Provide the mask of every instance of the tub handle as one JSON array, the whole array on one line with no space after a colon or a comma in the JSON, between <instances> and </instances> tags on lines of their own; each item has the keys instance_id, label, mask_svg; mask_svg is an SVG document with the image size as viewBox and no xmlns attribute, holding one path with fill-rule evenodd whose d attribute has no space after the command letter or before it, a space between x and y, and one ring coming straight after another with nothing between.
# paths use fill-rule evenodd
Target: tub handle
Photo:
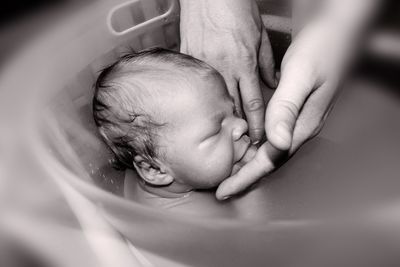
<instances>
[{"instance_id":1,"label":"tub handle","mask_svg":"<svg viewBox=\"0 0 400 267\"><path fill-rule=\"evenodd\" d=\"M168 18L174 15L178 7L177 0L167 0L171 3L167 11L160 15L154 17L148 20L133 26L120 32L115 30L112 24L112 19L114 15L117 11L137 2L139 2L142 0L133 0L118 5L112 8L109 12L107 16L107 26L109 30L113 35L118 36L123 36L133 32L141 30L144 28L152 27L152 26L164 24L169 21Z\"/></svg>"}]
</instances>

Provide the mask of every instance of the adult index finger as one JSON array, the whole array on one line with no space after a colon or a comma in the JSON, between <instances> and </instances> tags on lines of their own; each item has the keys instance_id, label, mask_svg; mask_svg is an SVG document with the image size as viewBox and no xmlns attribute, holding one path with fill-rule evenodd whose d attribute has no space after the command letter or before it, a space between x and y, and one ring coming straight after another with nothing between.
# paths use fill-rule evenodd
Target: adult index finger
<instances>
[{"instance_id":1,"label":"adult index finger","mask_svg":"<svg viewBox=\"0 0 400 267\"><path fill-rule=\"evenodd\" d=\"M221 183L218 188L216 192L216 198L219 200L224 200L244 190L254 183L256 182L275 169L278 161L281 157L283 152L277 149L267 142L261 146L257 152L256 156L249 162L244 166L234 175L230 177Z\"/></svg>"},{"instance_id":2,"label":"adult index finger","mask_svg":"<svg viewBox=\"0 0 400 267\"><path fill-rule=\"evenodd\" d=\"M265 131L264 127L265 123L265 105L262 94L258 74L254 73L247 76L241 77L239 81L240 91L242 102L244 112L249 125L249 134L251 139L254 144L260 142L264 135Z\"/></svg>"}]
</instances>

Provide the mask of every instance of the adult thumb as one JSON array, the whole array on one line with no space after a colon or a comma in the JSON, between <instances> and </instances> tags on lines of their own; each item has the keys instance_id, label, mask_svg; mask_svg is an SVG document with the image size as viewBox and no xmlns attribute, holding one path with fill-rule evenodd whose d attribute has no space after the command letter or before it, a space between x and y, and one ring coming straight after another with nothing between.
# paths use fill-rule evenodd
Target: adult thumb
<instances>
[{"instance_id":1,"label":"adult thumb","mask_svg":"<svg viewBox=\"0 0 400 267\"><path fill-rule=\"evenodd\" d=\"M276 148L283 151L290 149L292 142L292 137L294 128L298 115L298 108L293 103L285 101L280 101L272 104L271 101L267 110L266 119L266 132L268 141Z\"/></svg>"},{"instance_id":2,"label":"adult thumb","mask_svg":"<svg viewBox=\"0 0 400 267\"><path fill-rule=\"evenodd\" d=\"M303 105L311 91L312 85L311 87L306 75L293 68L287 68L282 70L282 74L280 82L266 109L266 133L268 141L276 148L284 151L290 149L292 143L293 133L299 114Z\"/></svg>"}]
</instances>

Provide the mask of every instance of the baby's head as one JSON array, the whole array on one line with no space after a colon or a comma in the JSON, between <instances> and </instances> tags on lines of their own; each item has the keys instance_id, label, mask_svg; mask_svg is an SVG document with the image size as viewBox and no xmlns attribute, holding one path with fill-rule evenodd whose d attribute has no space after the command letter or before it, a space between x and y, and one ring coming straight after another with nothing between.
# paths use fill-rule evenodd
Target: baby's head
<instances>
[{"instance_id":1,"label":"baby's head","mask_svg":"<svg viewBox=\"0 0 400 267\"><path fill-rule=\"evenodd\" d=\"M102 71L95 85L93 108L94 119L102 137L115 155L117 160L129 168L134 168L143 180L155 186L169 186L174 183L190 189L204 189L214 187L231 175L234 165L240 161L250 146L250 138L246 135L248 123L235 115L233 101L228 92L222 76L213 68L205 63L190 56L159 48L155 48L137 53L133 53L122 57L116 62Z\"/></svg>"}]
</instances>

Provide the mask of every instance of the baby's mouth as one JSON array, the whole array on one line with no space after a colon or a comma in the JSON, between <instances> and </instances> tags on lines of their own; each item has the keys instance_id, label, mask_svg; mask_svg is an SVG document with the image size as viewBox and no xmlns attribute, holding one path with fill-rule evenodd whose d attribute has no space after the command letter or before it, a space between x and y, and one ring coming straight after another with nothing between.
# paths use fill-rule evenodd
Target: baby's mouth
<instances>
[{"instance_id":1,"label":"baby's mouth","mask_svg":"<svg viewBox=\"0 0 400 267\"><path fill-rule=\"evenodd\" d=\"M247 139L243 140L246 142L246 146L241 156L234 164L232 170L231 175L233 175L239 170L255 156L257 149L258 148L254 145L251 145L250 138L247 136L242 137Z\"/></svg>"},{"instance_id":2,"label":"baby's mouth","mask_svg":"<svg viewBox=\"0 0 400 267\"><path fill-rule=\"evenodd\" d=\"M243 134L242 139L245 144L245 147L243 152L240 157L236 162L236 163L241 162L246 155L248 150L251 146L251 140L249 136L245 135L244 136Z\"/></svg>"},{"instance_id":3,"label":"baby's mouth","mask_svg":"<svg viewBox=\"0 0 400 267\"><path fill-rule=\"evenodd\" d=\"M247 163L252 159L253 159L256 153L257 149L258 148L254 145L249 144L249 145L245 151L243 155L239 160L237 163L243 165Z\"/></svg>"},{"instance_id":4,"label":"baby's mouth","mask_svg":"<svg viewBox=\"0 0 400 267\"><path fill-rule=\"evenodd\" d=\"M231 176L235 174L247 163L255 156L257 150L256 146L252 145L249 144L249 145L246 149L242 157L233 165L231 173Z\"/></svg>"}]
</instances>

